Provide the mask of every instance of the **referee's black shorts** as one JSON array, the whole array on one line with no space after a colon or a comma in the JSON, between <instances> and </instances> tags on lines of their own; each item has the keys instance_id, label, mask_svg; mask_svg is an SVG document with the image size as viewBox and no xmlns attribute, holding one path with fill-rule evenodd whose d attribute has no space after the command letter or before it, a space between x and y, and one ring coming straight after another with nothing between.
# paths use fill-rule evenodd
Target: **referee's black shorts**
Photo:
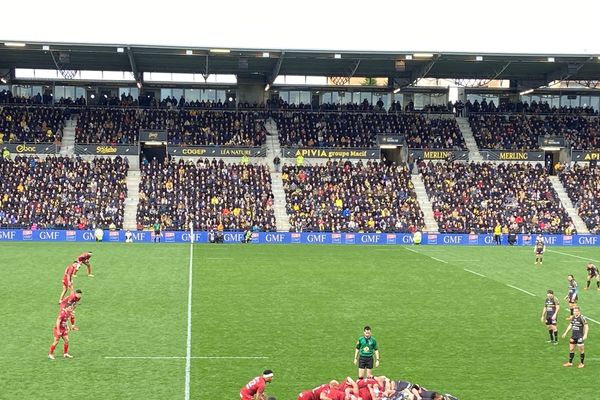
<instances>
[{"instance_id":1,"label":"referee's black shorts","mask_svg":"<svg viewBox=\"0 0 600 400\"><path fill-rule=\"evenodd\" d=\"M359 362L359 368L362 369L373 369L374 362L373 361L373 357L361 356L360 355Z\"/></svg>"}]
</instances>

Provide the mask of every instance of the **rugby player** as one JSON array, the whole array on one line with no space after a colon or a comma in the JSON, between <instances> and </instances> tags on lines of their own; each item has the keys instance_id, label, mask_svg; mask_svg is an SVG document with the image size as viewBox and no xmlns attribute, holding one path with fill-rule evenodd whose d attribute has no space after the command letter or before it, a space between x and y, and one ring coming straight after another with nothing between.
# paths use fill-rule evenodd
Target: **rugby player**
<instances>
[{"instance_id":1,"label":"rugby player","mask_svg":"<svg viewBox=\"0 0 600 400\"><path fill-rule=\"evenodd\" d=\"M584 368L584 362L585 358L584 347L585 340L587 339L589 328L586 318L582 316L578 307L573 308L573 316L566 330L561 337L565 338L568 332L572 332L569 344L569 361L563 364L564 367L571 367L573 364L574 352L576 345L580 354L580 363L577 368Z\"/></svg>"},{"instance_id":2,"label":"rugby player","mask_svg":"<svg viewBox=\"0 0 600 400\"><path fill-rule=\"evenodd\" d=\"M586 290L588 290L592 279L596 277L596 280L597 290L600 291L600 273L598 267L596 266L592 263L588 263L586 267L587 271L587 283L585 289Z\"/></svg>"},{"instance_id":3,"label":"rugby player","mask_svg":"<svg viewBox=\"0 0 600 400\"><path fill-rule=\"evenodd\" d=\"M262 375L254 378L242 388L240 392L240 396L241 400L267 400L264 392L266 384L272 382L274 374L272 370L265 370Z\"/></svg>"},{"instance_id":4,"label":"rugby player","mask_svg":"<svg viewBox=\"0 0 600 400\"><path fill-rule=\"evenodd\" d=\"M554 295L554 291L549 289L544 303L543 311L541 317L541 321L547 325L550 339L547 343L558 344L558 337L557 326L556 322L558 313L560 307L558 299Z\"/></svg>"},{"instance_id":5,"label":"rugby player","mask_svg":"<svg viewBox=\"0 0 600 400\"><path fill-rule=\"evenodd\" d=\"M565 297L565 300L569 301L570 316L565 319L569 320L572 318L574 308L577 307L578 295L578 285L574 278L574 276L570 274L568 277L568 293Z\"/></svg>"},{"instance_id":6,"label":"rugby player","mask_svg":"<svg viewBox=\"0 0 600 400\"><path fill-rule=\"evenodd\" d=\"M72 314L72 308L67 306L67 307L61 310L57 319L53 330L54 340L50 347L48 357L50 359L55 360L54 351L61 338L64 342L63 351L63 358L73 358L68 352L69 343L68 332L69 332L68 321Z\"/></svg>"},{"instance_id":7,"label":"rugby player","mask_svg":"<svg viewBox=\"0 0 600 400\"><path fill-rule=\"evenodd\" d=\"M58 304L60 305L67 290L70 290L71 294L73 294L74 290L72 282L72 278L75 272L77 267L77 263L73 261L73 263L68 265L64 273L62 282L63 288L59 300Z\"/></svg>"},{"instance_id":8,"label":"rugby player","mask_svg":"<svg viewBox=\"0 0 600 400\"><path fill-rule=\"evenodd\" d=\"M88 277L94 277L91 270L91 266L89 261L92 256L92 252L85 252L83 253L77 257L77 268L75 274L72 276L76 277L81 264L82 264L86 265Z\"/></svg>"},{"instance_id":9,"label":"rugby player","mask_svg":"<svg viewBox=\"0 0 600 400\"><path fill-rule=\"evenodd\" d=\"M537 264L542 265L543 259L543 255L546 249L546 247L542 237L538 235L534 248L534 252L536 256L536 259L535 264Z\"/></svg>"}]
</instances>

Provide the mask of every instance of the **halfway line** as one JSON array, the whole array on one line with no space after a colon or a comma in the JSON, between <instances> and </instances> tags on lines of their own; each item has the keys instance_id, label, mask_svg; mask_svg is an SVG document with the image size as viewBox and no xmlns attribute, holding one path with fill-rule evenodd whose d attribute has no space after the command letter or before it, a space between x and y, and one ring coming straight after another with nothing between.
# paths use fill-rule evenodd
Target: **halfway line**
<instances>
[{"instance_id":1,"label":"halfway line","mask_svg":"<svg viewBox=\"0 0 600 400\"><path fill-rule=\"evenodd\" d=\"M536 295L532 293L518 287L508 284L505 285L507 286L522 292L534 297L536 297Z\"/></svg>"},{"instance_id":2,"label":"halfway line","mask_svg":"<svg viewBox=\"0 0 600 400\"><path fill-rule=\"evenodd\" d=\"M191 327L192 305L192 277L193 255L194 234L192 221L190 224L190 229L191 233L190 238L190 257L189 262L188 303L187 312L188 316L187 321L187 332L186 355L185 378L185 387L184 396L185 400L190 400L190 381L191 359Z\"/></svg>"},{"instance_id":3,"label":"halfway line","mask_svg":"<svg viewBox=\"0 0 600 400\"><path fill-rule=\"evenodd\" d=\"M477 275L481 277L486 277L486 276L480 273L464 268L463 270L470 273Z\"/></svg>"},{"instance_id":4,"label":"halfway line","mask_svg":"<svg viewBox=\"0 0 600 400\"><path fill-rule=\"evenodd\" d=\"M573 254L565 253L560 251L552 250L547 250L550 252L557 253L559 254L568 256L584 260L596 262L600 262L600 261L589 258L578 256Z\"/></svg>"},{"instance_id":5,"label":"halfway line","mask_svg":"<svg viewBox=\"0 0 600 400\"><path fill-rule=\"evenodd\" d=\"M439 262L446 264L448 264L448 262L432 256L428 256L432 259Z\"/></svg>"}]
</instances>

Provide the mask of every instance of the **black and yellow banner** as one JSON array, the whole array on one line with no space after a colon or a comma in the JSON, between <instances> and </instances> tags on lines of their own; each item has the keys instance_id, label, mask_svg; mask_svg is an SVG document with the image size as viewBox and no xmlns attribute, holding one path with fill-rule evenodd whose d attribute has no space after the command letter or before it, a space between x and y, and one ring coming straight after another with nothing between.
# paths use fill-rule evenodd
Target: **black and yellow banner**
<instances>
[{"instance_id":1,"label":"black and yellow banner","mask_svg":"<svg viewBox=\"0 0 600 400\"><path fill-rule=\"evenodd\" d=\"M327 159L331 158L336 159L381 159L381 152L379 149L367 148L313 148L291 147L282 148L283 158L296 158L299 154L306 158L318 158Z\"/></svg>"},{"instance_id":2,"label":"black and yellow banner","mask_svg":"<svg viewBox=\"0 0 600 400\"><path fill-rule=\"evenodd\" d=\"M75 154L80 155L102 155L139 156L139 149L137 145L121 145L99 144L92 144L86 145L80 144L76 144L74 150L75 148Z\"/></svg>"},{"instance_id":3,"label":"black and yellow banner","mask_svg":"<svg viewBox=\"0 0 600 400\"><path fill-rule=\"evenodd\" d=\"M54 154L58 153L58 148L56 144L50 143L43 144L27 143L22 143L18 144L12 143L6 143L4 144L0 144L0 155L2 149L6 148L11 154Z\"/></svg>"},{"instance_id":4,"label":"black and yellow banner","mask_svg":"<svg viewBox=\"0 0 600 400\"><path fill-rule=\"evenodd\" d=\"M430 160L468 160L469 156L468 157L469 152L465 150L456 150L446 149L430 150L418 149L411 148L409 151L409 156L411 156L415 159Z\"/></svg>"},{"instance_id":5,"label":"black and yellow banner","mask_svg":"<svg viewBox=\"0 0 600 400\"><path fill-rule=\"evenodd\" d=\"M480 152L484 160L503 161L544 161L544 152L540 151L531 151L491 150L484 150Z\"/></svg>"},{"instance_id":6,"label":"black and yellow banner","mask_svg":"<svg viewBox=\"0 0 600 400\"><path fill-rule=\"evenodd\" d=\"M572 153L572 161L584 162L599 161L600 161L600 150L573 150Z\"/></svg>"},{"instance_id":7,"label":"black and yellow banner","mask_svg":"<svg viewBox=\"0 0 600 400\"><path fill-rule=\"evenodd\" d=\"M186 156L209 157L241 157L245 155L249 157L266 157L266 147L231 147L209 146L168 146L168 153L172 156Z\"/></svg>"}]
</instances>

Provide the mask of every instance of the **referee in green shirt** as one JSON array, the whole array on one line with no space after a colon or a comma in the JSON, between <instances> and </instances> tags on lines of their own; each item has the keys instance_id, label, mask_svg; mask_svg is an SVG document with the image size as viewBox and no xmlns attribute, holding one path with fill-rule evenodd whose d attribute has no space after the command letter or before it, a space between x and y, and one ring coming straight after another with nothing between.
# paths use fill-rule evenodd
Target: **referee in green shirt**
<instances>
[{"instance_id":1,"label":"referee in green shirt","mask_svg":"<svg viewBox=\"0 0 600 400\"><path fill-rule=\"evenodd\" d=\"M375 355L375 367L379 367L380 358L377 341L371 335L371 330L370 326L364 326L364 334L357 340L354 358L354 364L358 364L358 378L362 380L365 376L365 369L366 371L366 377L373 377L372 371L374 363L373 360L373 355Z\"/></svg>"}]
</instances>

